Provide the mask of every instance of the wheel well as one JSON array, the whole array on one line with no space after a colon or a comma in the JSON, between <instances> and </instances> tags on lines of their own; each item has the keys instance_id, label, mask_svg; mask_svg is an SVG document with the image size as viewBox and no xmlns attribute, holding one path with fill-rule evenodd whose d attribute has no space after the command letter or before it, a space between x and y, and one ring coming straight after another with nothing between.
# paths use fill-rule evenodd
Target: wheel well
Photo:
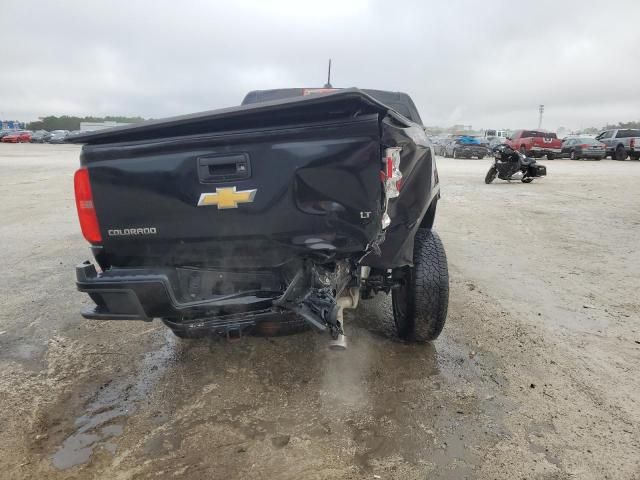
<instances>
[{"instance_id":1,"label":"wheel well","mask_svg":"<svg viewBox=\"0 0 640 480\"><path fill-rule=\"evenodd\" d=\"M432 201L420 224L420 228L432 229L434 223L438 198L436 196Z\"/></svg>"}]
</instances>

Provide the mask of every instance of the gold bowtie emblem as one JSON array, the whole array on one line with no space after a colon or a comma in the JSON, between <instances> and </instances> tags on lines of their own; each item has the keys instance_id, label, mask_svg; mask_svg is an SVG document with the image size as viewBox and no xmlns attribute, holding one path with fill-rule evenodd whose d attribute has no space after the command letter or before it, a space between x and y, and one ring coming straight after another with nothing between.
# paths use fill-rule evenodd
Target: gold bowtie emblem
<instances>
[{"instance_id":1,"label":"gold bowtie emblem","mask_svg":"<svg viewBox=\"0 0 640 480\"><path fill-rule=\"evenodd\" d=\"M237 191L235 185L234 187L216 188L216 193L202 193L198 202L198 206L205 206L216 205L220 209L225 209L238 208L238 204L243 203L249 203L253 202L258 189Z\"/></svg>"}]
</instances>

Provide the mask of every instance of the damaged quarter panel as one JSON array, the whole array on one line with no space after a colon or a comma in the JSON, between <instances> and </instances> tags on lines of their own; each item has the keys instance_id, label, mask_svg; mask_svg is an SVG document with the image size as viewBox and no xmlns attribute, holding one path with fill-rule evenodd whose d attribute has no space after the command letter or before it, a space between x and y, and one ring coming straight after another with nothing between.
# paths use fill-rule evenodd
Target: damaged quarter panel
<instances>
[{"instance_id":1,"label":"damaged quarter panel","mask_svg":"<svg viewBox=\"0 0 640 480\"><path fill-rule=\"evenodd\" d=\"M402 187L399 196L389 202L389 214L391 223L386 232L384 242L380 245L381 254L370 253L364 260L365 265L377 268L387 269L413 264L413 251L415 234L429 207L439 197L439 187L431 145L422 127L412 123L401 123L391 115L382 120L382 143L389 147L402 147L400 169L403 175Z\"/></svg>"}]
</instances>

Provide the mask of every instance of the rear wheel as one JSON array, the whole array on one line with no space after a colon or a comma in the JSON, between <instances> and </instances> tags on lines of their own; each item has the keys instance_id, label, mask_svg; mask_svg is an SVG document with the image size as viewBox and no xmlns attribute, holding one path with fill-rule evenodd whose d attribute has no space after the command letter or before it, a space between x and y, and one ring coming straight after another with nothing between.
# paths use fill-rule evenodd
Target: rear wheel
<instances>
[{"instance_id":1,"label":"rear wheel","mask_svg":"<svg viewBox=\"0 0 640 480\"><path fill-rule=\"evenodd\" d=\"M615 153L615 159L621 161L623 161L627 159L627 153L624 147L620 145L616 148Z\"/></svg>"},{"instance_id":2,"label":"rear wheel","mask_svg":"<svg viewBox=\"0 0 640 480\"><path fill-rule=\"evenodd\" d=\"M485 183L487 184L491 184L495 179L497 175L497 171L495 167L492 166L487 173L485 177Z\"/></svg>"},{"instance_id":3,"label":"rear wheel","mask_svg":"<svg viewBox=\"0 0 640 480\"><path fill-rule=\"evenodd\" d=\"M415 342L426 342L436 339L443 329L446 319L448 306L449 286L447 260L443 244L435 231L421 228L416 233L413 258L414 266L401 268L394 271L394 276L400 280L401 285L392 291L392 299L394 318L398 334L403 339Z\"/></svg>"}]
</instances>

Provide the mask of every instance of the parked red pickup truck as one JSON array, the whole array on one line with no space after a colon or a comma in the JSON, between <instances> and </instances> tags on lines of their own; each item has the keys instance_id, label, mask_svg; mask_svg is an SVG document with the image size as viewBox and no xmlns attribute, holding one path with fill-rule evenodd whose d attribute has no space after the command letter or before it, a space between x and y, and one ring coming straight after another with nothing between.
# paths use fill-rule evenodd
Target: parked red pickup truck
<instances>
[{"instance_id":1,"label":"parked red pickup truck","mask_svg":"<svg viewBox=\"0 0 640 480\"><path fill-rule=\"evenodd\" d=\"M560 155L562 147L562 141L553 133L537 130L517 130L511 137L507 138L506 144L515 150L518 150L528 157L534 157L538 158L546 155L548 160L550 160Z\"/></svg>"}]
</instances>

